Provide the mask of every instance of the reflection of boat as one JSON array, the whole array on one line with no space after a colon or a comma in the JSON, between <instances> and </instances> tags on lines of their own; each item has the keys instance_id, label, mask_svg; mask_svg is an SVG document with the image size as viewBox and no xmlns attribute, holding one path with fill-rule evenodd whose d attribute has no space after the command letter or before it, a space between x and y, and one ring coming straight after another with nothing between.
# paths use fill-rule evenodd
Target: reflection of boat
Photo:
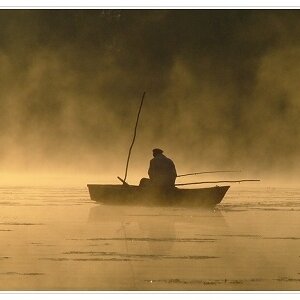
<instances>
[{"instance_id":1,"label":"reflection of boat","mask_svg":"<svg viewBox=\"0 0 300 300\"><path fill-rule=\"evenodd\" d=\"M133 205L160 206L203 207L212 207L221 202L230 186L218 186L206 188L192 189L184 189L176 188L163 192L137 186L116 185L87 184L91 199L104 204L115 205Z\"/></svg>"},{"instance_id":2,"label":"reflection of boat","mask_svg":"<svg viewBox=\"0 0 300 300\"><path fill-rule=\"evenodd\" d=\"M195 243L214 243L216 238L228 234L228 227L225 218L220 210L216 209L211 210L205 209L196 209L188 207L180 207L135 206L115 205L113 206L99 204L91 207L88 220L91 228L94 228L98 236L95 240L111 243L119 243L123 242L127 243L126 251L130 253L155 254L173 254L169 251L178 251L175 246L184 245L187 247L185 252L191 252L195 254L194 250L199 252L199 248L194 248ZM210 247L211 254L218 256L215 252L220 250L221 244L217 247Z\"/></svg>"}]
</instances>

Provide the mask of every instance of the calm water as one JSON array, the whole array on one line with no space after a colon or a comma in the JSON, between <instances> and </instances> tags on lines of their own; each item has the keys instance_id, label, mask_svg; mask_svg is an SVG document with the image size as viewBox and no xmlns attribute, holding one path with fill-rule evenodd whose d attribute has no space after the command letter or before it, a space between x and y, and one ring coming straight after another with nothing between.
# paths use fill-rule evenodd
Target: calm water
<instances>
[{"instance_id":1,"label":"calm water","mask_svg":"<svg viewBox=\"0 0 300 300\"><path fill-rule=\"evenodd\" d=\"M104 291L147 290L185 291L192 290L202 291L233 290L300 290L300 189L270 188L243 188L233 186L215 211L202 211L197 209L175 208L115 207L103 206L90 201L86 187L63 188L11 187L0 187L1 214L0 219L0 290L91 290Z\"/></svg>"}]
</instances>

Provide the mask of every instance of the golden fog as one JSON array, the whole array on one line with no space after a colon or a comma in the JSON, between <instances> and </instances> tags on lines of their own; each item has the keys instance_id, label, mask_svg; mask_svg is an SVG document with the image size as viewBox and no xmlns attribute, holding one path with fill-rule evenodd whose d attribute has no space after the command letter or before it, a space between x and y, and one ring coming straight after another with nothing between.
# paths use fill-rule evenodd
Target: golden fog
<instances>
[{"instance_id":1,"label":"golden fog","mask_svg":"<svg viewBox=\"0 0 300 300\"><path fill-rule=\"evenodd\" d=\"M146 95L128 171L128 181L133 183L146 174L153 147L161 147L175 162L179 173L226 169L243 170L241 177L259 178L268 184L297 183L300 153L299 123L300 111L298 80L300 73L299 11L295 10L0 10L0 98L1 162L0 177L2 183L33 183L118 182L116 176L123 176L139 103L144 90Z\"/></svg>"}]
</instances>

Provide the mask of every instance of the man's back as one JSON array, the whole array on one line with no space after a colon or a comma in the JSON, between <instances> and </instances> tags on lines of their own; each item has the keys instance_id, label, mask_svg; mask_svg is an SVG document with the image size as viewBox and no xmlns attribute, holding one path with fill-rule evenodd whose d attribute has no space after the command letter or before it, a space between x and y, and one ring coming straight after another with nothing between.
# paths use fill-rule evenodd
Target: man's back
<instances>
[{"instance_id":1,"label":"man's back","mask_svg":"<svg viewBox=\"0 0 300 300\"><path fill-rule=\"evenodd\" d=\"M165 155L161 154L157 154L150 162L150 166L148 172L149 177L150 179L153 184L162 187L174 187L175 182L177 175L175 166L172 160L168 158Z\"/></svg>"}]
</instances>

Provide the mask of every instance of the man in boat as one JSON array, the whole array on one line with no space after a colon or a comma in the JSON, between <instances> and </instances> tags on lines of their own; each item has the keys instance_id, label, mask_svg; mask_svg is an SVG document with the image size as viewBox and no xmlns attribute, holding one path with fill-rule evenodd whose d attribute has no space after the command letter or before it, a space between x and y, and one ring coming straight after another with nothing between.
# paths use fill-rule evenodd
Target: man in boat
<instances>
[{"instance_id":1,"label":"man in boat","mask_svg":"<svg viewBox=\"0 0 300 300\"><path fill-rule=\"evenodd\" d=\"M169 189L175 187L175 182L177 175L176 168L174 162L169 158L164 155L162 150L156 147L153 151L153 157L150 161L150 165L149 167L148 174L150 179L144 178L140 180L140 186L150 186L155 188L164 189Z\"/></svg>"}]
</instances>

